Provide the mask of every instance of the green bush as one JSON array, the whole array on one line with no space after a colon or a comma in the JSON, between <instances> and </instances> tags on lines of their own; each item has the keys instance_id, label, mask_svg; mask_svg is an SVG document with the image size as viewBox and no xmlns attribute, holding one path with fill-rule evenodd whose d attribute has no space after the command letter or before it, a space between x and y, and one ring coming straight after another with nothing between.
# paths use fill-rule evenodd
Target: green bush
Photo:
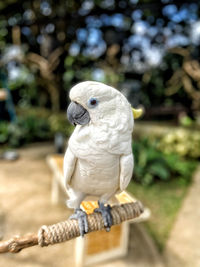
<instances>
[{"instance_id":1,"label":"green bush","mask_svg":"<svg viewBox=\"0 0 200 267\"><path fill-rule=\"evenodd\" d=\"M8 123L4 122L0 122L0 144L7 142L9 133L8 130Z\"/></svg>"},{"instance_id":2,"label":"green bush","mask_svg":"<svg viewBox=\"0 0 200 267\"><path fill-rule=\"evenodd\" d=\"M178 129L173 131L172 131L165 135L160 139L159 145L159 149L167 153L170 153L175 152L180 155L182 156L186 156L192 158L199 158L200 156L200 136L199 131L193 131L185 129Z\"/></svg>"},{"instance_id":3,"label":"green bush","mask_svg":"<svg viewBox=\"0 0 200 267\"><path fill-rule=\"evenodd\" d=\"M53 114L46 110L36 109L29 109L25 110L20 110L18 113L18 120L14 123L0 122L0 144L6 144L12 147L18 147L23 145L29 143L37 141L45 141L53 139L56 132L61 132L67 137L69 137L72 131L72 126L68 122L65 114Z\"/></svg>"},{"instance_id":4,"label":"green bush","mask_svg":"<svg viewBox=\"0 0 200 267\"><path fill-rule=\"evenodd\" d=\"M167 154L170 154L174 153L180 155L180 157L185 157L193 159L200 159L200 133L199 135L200 130L197 126L195 127L189 128L177 126L165 123L166 124L147 122L137 122L136 126L134 130L134 138L145 138L147 137L157 144L157 148L161 151Z\"/></svg>"},{"instance_id":5,"label":"green bush","mask_svg":"<svg viewBox=\"0 0 200 267\"><path fill-rule=\"evenodd\" d=\"M18 118L16 122L14 123L0 123L0 133L1 131L0 143L7 143L9 146L14 147L18 147L26 143L30 143L30 142L46 140L50 139L52 136L48 122L45 119L41 118L37 118L30 116L29 116L25 118ZM4 129L3 133L2 129Z\"/></svg>"},{"instance_id":6,"label":"green bush","mask_svg":"<svg viewBox=\"0 0 200 267\"><path fill-rule=\"evenodd\" d=\"M134 180L144 185L149 185L159 180L166 181L178 176L181 177L181 181L185 183L189 182L192 174L196 167L197 163L196 161L189 161L182 158L177 154L165 154L158 149L156 143L153 142L147 139L141 139L133 143L133 151L135 160L134 175Z\"/></svg>"}]
</instances>

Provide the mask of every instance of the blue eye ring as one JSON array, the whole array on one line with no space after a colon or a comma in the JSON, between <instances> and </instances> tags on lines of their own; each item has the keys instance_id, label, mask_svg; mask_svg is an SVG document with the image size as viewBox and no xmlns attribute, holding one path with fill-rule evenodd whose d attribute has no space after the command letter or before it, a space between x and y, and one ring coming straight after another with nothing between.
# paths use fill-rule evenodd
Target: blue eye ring
<instances>
[{"instance_id":1,"label":"blue eye ring","mask_svg":"<svg viewBox=\"0 0 200 267\"><path fill-rule=\"evenodd\" d=\"M98 100L94 97L93 97L89 99L88 102L88 107L91 108L95 108L98 104Z\"/></svg>"}]
</instances>

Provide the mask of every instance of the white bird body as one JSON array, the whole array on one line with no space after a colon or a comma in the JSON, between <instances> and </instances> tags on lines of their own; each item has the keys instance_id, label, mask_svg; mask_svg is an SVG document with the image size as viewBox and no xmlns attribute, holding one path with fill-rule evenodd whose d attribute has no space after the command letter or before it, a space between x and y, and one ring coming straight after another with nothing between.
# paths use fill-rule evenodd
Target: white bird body
<instances>
[{"instance_id":1,"label":"white bird body","mask_svg":"<svg viewBox=\"0 0 200 267\"><path fill-rule=\"evenodd\" d=\"M105 203L116 193L126 188L131 180L133 169L132 140L132 134L134 121L131 106L126 99L120 92L113 88L104 84L95 82L84 82L77 85L71 89L70 94L71 100L83 106L89 112L90 118L90 122L85 125L77 125L72 135L69 140L68 147L64 159L64 176L66 189L70 198L66 204L71 208L79 208L81 202L87 196L95 196L100 197L100 202ZM89 99L98 99L98 104L94 109L87 106Z\"/></svg>"},{"instance_id":2,"label":"white bird body","mask_svg":"<svg viewBox=\"0 0 200 267\"><path fill-rule=\"evenodd\" d=\"M105 150L99 148L98 144L93 143L89 142L83 142L83 146L79 145L79 142L83 140L92 140L91 136L92 132L88 131L90 129L80 129L80 127L76 126L77 128L74 134L69 142L69 147L77 159L75 171L74 171L70 186L76 190L80 190L88 195L100 196L104 194L114 190L116 191L119 187L119 162L120 156L115 154L110 153ZM85 133L81 133L82 138L77 141L80 131ZM91 126L86 126L83 128L88 128ZM77 146L73 146L76 141Z\"/></svg>"}]
</instances>

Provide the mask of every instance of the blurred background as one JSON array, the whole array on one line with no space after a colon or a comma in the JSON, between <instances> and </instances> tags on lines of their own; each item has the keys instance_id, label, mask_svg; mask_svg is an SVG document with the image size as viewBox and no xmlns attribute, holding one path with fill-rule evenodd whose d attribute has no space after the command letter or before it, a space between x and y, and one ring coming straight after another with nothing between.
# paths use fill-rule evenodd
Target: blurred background
<instances>
[{"instance_id":1,"label":"blurred background","mask_svg":"<svg viewBox=\"0 0 200 267\"><path fill-rule=\"evenodd\" d=\"M200 174L193 176L198 164L200 153L200 6L199 1L171 0L86 0L82 1L68 0L35 0L31 1L13 0L0 1L0 180L0 238L5 238L14 233L31 229L35 229L46 221L52 223L66 217L64 204L53 207L48 203L50 195L51 173L45 162L45 156L54 153L63 153L69 136L73 130L66 118L66 110L69 102L68 95L70 88L77 83L86 80L100 81L119 89L129 100L133 107L142 107L145 111L143 117L135 122L133 149L135 157L135 166L133 180L128 189L132 194L150 208L152 215L144 227L146 233L152 241L156 250L165 264L171 256L170 251L183 261L180 266L189 266L190 258L173 251L173 242L183 244L176 235L175 230L183 209L187 199L193 203L190 199L190 188L195 185ZM40 254L39 250L31 250L20 256L4 257L6 266L56 266L49 257L43 255L38 258L37 265L33 259ZM57 257L60 252L60 267L66 264L61 246L59 252L56 250L51 254ZM194 261L192 266L200 266L200 255L196 258L189 254ZM191 243L187 240L190 251L194 251L193 239L190 232ZM192 220L187 228L193 228L193 222L200 219L191 215ZM35 225L30 215L25 215L30 210L34 213ZM52 217L45 215L46 208L52 210ZM43 209L35 211L37 205L44 205ZM139 261L141 265L122 265L125 266L147 266ZM194 214L191 206L187 214ZM37 194L40 189L39 200L35 200ZM184 251L182 246L179 251ZM129 258L129 263L133 264Z\"/></svg>"}]
</instances>

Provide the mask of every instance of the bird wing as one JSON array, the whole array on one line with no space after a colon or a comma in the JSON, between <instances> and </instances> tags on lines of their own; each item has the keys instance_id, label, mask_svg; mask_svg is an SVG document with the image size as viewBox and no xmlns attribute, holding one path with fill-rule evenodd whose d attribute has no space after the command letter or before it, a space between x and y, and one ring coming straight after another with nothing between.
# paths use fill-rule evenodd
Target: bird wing
<instances>
[{"instance_id":1,"label":"bird wing","mask_svg":"<svg viewBox=\"0 0 200 267\"><path fill-rule=\"evenodd\" d=\"M69 186L72 176L74 172L77 159L71 150L70 147L68 147L65 154L64 159L63 167L64 171L64 184L67 190L69 187Z\"/></svg>"},{"instance_id":2,"label":"bird wing","mask_svg":"<svg viewBox=\"0 0 200 267\"><path fill-rule=\"evenodd\" d=\"M129 183L132 177L133 171L134 162L133 159L133 155L131 152L130 154L124 155L123 154L120 158L120 190L125 190Z\"/></svg>"}]
</instances>

